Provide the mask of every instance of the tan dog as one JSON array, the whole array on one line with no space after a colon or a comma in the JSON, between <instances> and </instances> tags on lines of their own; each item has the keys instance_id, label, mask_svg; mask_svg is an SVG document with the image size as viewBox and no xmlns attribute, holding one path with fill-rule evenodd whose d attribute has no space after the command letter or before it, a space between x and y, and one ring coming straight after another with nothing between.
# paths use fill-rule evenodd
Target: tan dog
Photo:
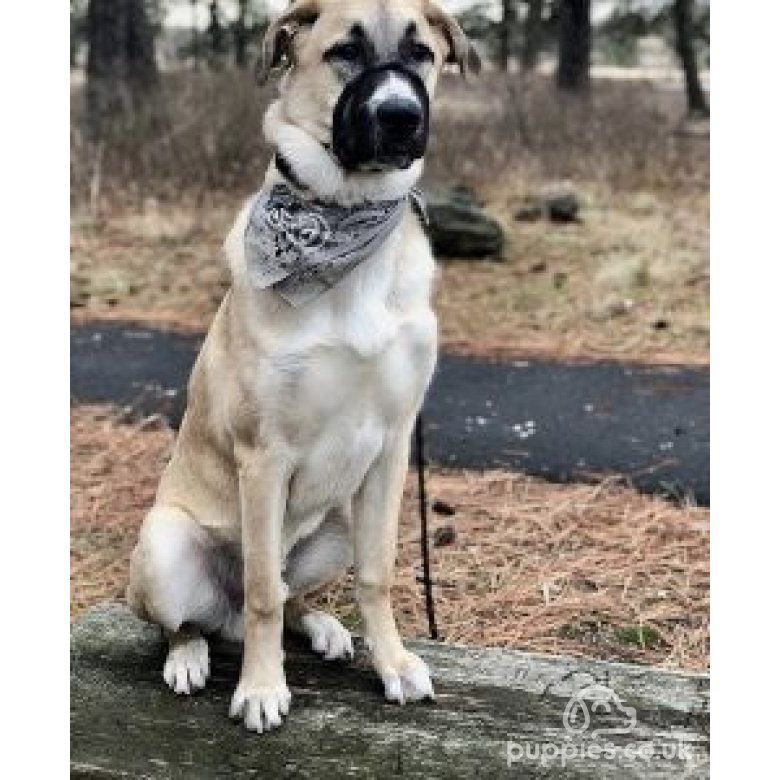
<instances>
[{"instance_id":1,"label":"tan dog","mask_svg":"<svg viewBox=\"0 0 780 780\"><path fill-rule=\"evenodd\" d=\"M430 304L434 264L429 245L411 207L378 251L311 303L295 309L271 289L257 289L248 278L244 237L253 202L248 203L224 243L233 281L215 319L191 375L187 408L170 463L163 474L154 506L145 519L131 563L128 599L137 614L162 626L171 644L163 678L179 694L203 687L210 669L204 632L244 639L243 665L230 713L258 732L279 725L291 702L283 668L282 627L308 635L314 649L329 659L353 655L350 633L332 616L305 608L301 599L354 566L357 598L372 659L389 700L400 702L434 696L427 665L402 646L390 603L400 502L408 461L410 433L435 365L437 326ZM268 30L258 73L264 78L275 67L287 65L278 100L269 107L264 124L265 135L276 151L261 192L283 182L320 201L345 205L406 196L420 176L427 129L426 105L445 60L468 67L469 45L457 23L431 0L297 0Z\"/></svg>"}]
</instances>

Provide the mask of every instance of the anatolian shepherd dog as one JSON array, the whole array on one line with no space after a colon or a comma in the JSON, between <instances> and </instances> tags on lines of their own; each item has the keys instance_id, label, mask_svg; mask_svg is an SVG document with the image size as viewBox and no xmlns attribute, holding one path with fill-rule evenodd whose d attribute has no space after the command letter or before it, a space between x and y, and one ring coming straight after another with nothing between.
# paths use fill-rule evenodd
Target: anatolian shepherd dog
<instances>
[{"instance_id":1,"label":"anatolian shepherd dog","mask_svg":"<svg viewBox=\"0 0 780 780\"><path fill-rule=\"evenodd\" d=\"M329 660L352 656L351 634L333 616L307 608L301 599L354 566L356 596L371 657L388 699L399 703L434 696L426 663L404 648L394 619L390 596L397 542L397 524L413 425L435 365L438 326L430 302L435 263L409 194L421 174L428 131L429 101L445 61L457 63L463 73L479 64L457 22L433 0L295 0L267 31L257 75L285 68L278 97L265 114L264 134L276 153L260 192L243 208L224 245L233 281L213 322L190 378L187 409L172 455L132 557L127 600L139 615L162 626L170 646L162 675L174 692L187 694L203 687L209 674L208 633L244 640L243 664L229 713L258 733L279 726L291 703L283 666L282 627L309 637L313 649ZM334 275L318 276L317 261L323 236Z\"/></svg>"}]
</instances>

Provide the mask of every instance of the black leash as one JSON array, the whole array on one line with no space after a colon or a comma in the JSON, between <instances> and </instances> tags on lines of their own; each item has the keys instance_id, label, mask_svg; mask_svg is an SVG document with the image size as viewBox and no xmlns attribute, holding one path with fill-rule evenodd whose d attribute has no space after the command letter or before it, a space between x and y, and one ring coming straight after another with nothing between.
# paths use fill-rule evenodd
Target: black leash
<instances>
[{"instance_id":1,"label":"black leash","mask_svg":"<svg viewBox=\"0 0 780 780\"><path fill-rule=\"evenodd\" d=\"M438 639L438 632L436 624L430 572L430 562L427 523L427 500L425 482L425 469L423 419L421 411L417 417L415 425L415 444L418 479L418 491L421 532L421 544L423 575L423 583L430 638L434 640Z\"/></svg>"}]
</instances>

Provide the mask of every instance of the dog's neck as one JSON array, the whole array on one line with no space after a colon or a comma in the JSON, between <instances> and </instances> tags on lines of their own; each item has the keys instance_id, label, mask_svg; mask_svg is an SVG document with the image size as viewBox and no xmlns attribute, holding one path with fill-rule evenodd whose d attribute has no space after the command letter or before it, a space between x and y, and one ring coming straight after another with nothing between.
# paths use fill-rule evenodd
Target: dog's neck
<instances>
[{"instance_id":1,"label":"dog's neck","mask_svg":"<svg viewBox=\"0 0 780 780\"><path fill-rule=\"evenodd\" d=\"M266 186L284 181L301 190L302 196L343 205L351 205L368 201L378 201L398 199L407 196L422 175L422 160L415 161L408 169L385 172L347 172L338 163L333 154L308 133L284 119L280 101L276 100L269 108L264 119L264 132L266 139L276 152L266 177Z\"/></svg>"}]
</instances>

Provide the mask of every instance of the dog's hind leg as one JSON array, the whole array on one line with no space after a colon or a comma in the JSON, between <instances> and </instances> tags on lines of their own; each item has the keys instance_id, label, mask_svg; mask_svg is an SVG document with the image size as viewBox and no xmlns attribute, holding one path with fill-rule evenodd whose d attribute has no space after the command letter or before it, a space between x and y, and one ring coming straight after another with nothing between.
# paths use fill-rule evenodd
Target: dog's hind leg
<instances>
[{"instance_id":1,"label":"dog's hind leg","mask_svg":"<svg viewBox=\"0 0 780 780\"><path fill-rule=\"evenodd\" d=\"M177 694L189 694L204 687L209 674L209 654L208 645L205 639L197 629L191 629L183 628L178 631L166 632L169 644L169 651L163 669L163 678L170 688Z\"/></svg>"},{"instance_id":2,"label":"dog's hind leg","mask_svg":"<svg viewBox=\"0 0 780 780\"><path fill-rule=\"evenodd\" d=\"M209 673L208 646L202 632L222 631L227 633L237 621L236 613L240 610L240 593L231 593L230 578L227 573L230 568L224 542L218 542L186 512L176 507L155 506L145 518L137 545L131 559L127 597L129 605L140 617L161 625L169 641L169 651L163 672L166 683L177 693L190 693L204 686ZM240 568L236 575L239 583L241 579Z\"/></svg>"},{"instance_id":3,"label":"dog's hind leg","mask_svg":"<svg viewBox=\"0 0 780 780\"><path fill-rule=\"evenodd\" d=\"M342 512L332 512L314 533L296 544L288 557L284 577L291 596L285 604L284 616L285 628L308 637L314 650L328 660L353 657L353 648L350 632L333 616L322 611L311 609L303 602L303 596L319 589L341 575L352 562L352 551L348 524Z\"/></svg>"},{"instance_id":4,"label":"dog's hind leg","mask_svg":"<svg viewBox=\"0 0 780 780\"><path fill-rule=\"evenodd\" d=\"M311 642L312 649L326 660L334 660L353 657L354 652L350 633L337 618L323 611L312 609L305 605L301 597L294 597L285 604L284 622L287 629L293 632L308 637Z\"/></svg>"}]
</instances>

